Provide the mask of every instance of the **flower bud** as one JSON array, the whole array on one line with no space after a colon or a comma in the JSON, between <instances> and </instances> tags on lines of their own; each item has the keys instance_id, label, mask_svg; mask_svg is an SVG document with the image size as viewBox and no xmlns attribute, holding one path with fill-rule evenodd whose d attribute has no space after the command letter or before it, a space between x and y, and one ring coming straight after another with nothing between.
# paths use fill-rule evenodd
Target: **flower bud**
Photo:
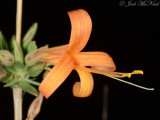
<instances>
[{"instance_id":1,"label":"flower bud","mask_svg":"<svg viewBox=\"0 0 160 120\"><path fill-rule=\"evenodd\" d=\"M42 47L38 49L33 52L30 53L26 55L25 60L26 65L31 66L35 64L38 60L46 56L48 54L44 52L40 52L43 50L47 49L48 47L49 46L45 46L43 47Z\"/></svg>"},{"instance_id":2,"label":"flower bud","mask_svg":"<svg viewBox=\"0 0 160 120\"><path fill-rule=\"evenodd\" d=\"M13 54L6 50L0 50L0 64L7 66L10 66L14 64L14 56L12 55Z\"/></svg>"},{"instance_id":3,"label":"flower bud","mask_svg":"<svg viewBox=\"0 0 160 120\"><path fill-rule=\"evenodd\" d=\"M14 42L13 46L14 44L14 49L13 47L14 51L15 61L18 62L20 62L22 65L24 62L24 58L22 50L19 44L14 40L13 42Z\"/></svg>"},{"instance_id":4,"label":"flower bud","mask_svg":"<svg viewBox=\"0 0 160 120\"><path fill-rule=\"evenodd\" d=\"M31 41L33 42L30 42L27 48L27 53L30 53L36 50L37 50L37 46L35 41Z\"/></svg>"},{"instance_id":5,"label":"flower bud","mask_svg":"<svg viewBox=\"0 0 160 120\"><path fill-rule=\"evenodd\" d=\"M34 23L27 32L24 37L22 41L22 45L24 50L26 50L29 44L33 39L33 38L35 35L37 30L38 24L36 23Z\"/></svg>"}]
</instances>

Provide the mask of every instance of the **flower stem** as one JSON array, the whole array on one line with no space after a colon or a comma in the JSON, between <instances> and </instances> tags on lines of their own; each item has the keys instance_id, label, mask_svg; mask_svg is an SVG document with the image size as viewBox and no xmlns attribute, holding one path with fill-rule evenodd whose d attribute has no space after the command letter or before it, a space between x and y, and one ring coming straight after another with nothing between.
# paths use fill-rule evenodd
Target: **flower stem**
<instances>
[{"instance_id":1,"label":"flower stem","mask_svg":"<svg viewBox=\"0 0 160 120\"><path fill-rule=\"evenodd\" d=\"M22 6L23 0L17 0L17 10L16 23L16 40L18 43L19 45L21 42L21 33L22 19Z\"/></svg>"},{"instance_id":2,"label":"flower stem","mask_svg":"<svg viewBox=\"0 0 160 120\"><path fill-rule=\"evenodd\" d=\"M14 87L16 88L12 88L13 94L14 112L14 120L22 120L22 89L18 87ZM19 45L21 44L21 34L22 18L22 6L23 0L17 0L17 6L16 21L16 40Z\"/></svg>"},{"instance_id":3,"label":"flower stem","mask_svg":"<svg viewBox=\"0 0 160 120\"><path fill-rule=\"evenodd\" d=\"M22 120L22 89L17 87L16 88L12 88L13 94L14 110L14 120Z\"/></svg>"}]
</instances>

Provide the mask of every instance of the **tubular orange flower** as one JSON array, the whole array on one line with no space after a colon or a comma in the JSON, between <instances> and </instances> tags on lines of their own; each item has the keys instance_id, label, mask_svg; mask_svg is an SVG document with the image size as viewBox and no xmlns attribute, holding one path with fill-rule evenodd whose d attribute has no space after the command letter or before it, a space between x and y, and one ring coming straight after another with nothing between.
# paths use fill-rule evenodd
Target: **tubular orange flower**
<instances>
[{"instance_id":1,"label":"tubular orange flower","mask_svg":"<svg viewBox=\"0 0 160 120\"><path fill-rule=\"evenodd\" d=\"M76 70L78 73L80 77L80 82L76 82L73 87L73 95L77 97L85 97L89 96L92 92L94 84L93 78L91 73L95 73L104 75L129 84L145 89L150 90L154 90L151 88L146 88L120 79L118 78L129 77L133 74L143 74L143 71L138 70L134 71L131 73L126 73L114 72L116 68L116 67L111 57L107 53L101 52L80 52L86 45L89 39L91 33L92 27L92 23L91 19L89 15L86 11L82 9L72 11L68 12L69 17L71 21L71 34L69 44L51 48L48 49L43 51L43 53L45 52L49 54L41 59L43 61L49 62L55 65L39 86L39 91L47 98L61 85L71 72L72 70ZM90 68L87 67L90 66Z\"/></svg>"}]
</instances>

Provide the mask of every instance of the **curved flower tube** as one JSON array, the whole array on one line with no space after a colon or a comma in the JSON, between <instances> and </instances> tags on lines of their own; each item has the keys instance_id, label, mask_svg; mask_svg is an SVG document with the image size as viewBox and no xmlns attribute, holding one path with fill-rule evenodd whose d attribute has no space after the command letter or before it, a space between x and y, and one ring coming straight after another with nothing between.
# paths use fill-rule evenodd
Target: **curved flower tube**
<instances>
[{"instance_id":1,"label":"curved flower tube","mask_svg":"<svg viewBox=\"0 0 160 120\"><path fill-rule=\"evenodd\" d=\"M91 19L89 15L86 11L82 9L72 11L68 12L69 17L71 21L71 34L69 44L56 47L50 48L46 50L42 51L42 53L47 53L48 55L42 58L41 61L49 62L53 64L54 66L49 73L41 83L38 89L46 98L50 97L51 94L60 86L73 70L76 70L79 75L80 79L80 82L76 82L73 87L73 95L77 97L88 97L92 93L94 84L94 81L91 73L95 73L104 75L118 80L118 78L129 77L133 74L143 74L143 71L138 70L134 71L131 73L124 73L114 72L116 69L116 67L111 56L106 53L102 52L81 52L81 51L86 45L89 39L91 33L92 27L92 23ZM129 83L135 86L137 86L135 84L131 83ZM122 80L121 82L127 82Z\"/></svg>"}]
</instances>

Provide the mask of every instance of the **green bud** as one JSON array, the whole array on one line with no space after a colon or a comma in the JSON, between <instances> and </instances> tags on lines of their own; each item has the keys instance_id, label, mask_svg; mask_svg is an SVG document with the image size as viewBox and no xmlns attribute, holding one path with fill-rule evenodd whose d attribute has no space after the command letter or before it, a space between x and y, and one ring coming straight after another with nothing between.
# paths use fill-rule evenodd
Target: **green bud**
<instances>
[{"instance_id":1,"label":"green bud","mask_svg":"<svg viewBox=\"0 0 160 120\"><path fill-rule=\"evenodd\" d=\"M20 62L22 65L24 62L23 53L21 48L19 44L14 40L13 43L14 47L14 51L12 52L14 52L15 60L16 62Z\"/></svg>"},{"instance_id":2,"label":"green bud","mask_svg":"<svg viewBox=\"0 0 160 120\"><path fill-rule=\"evenodd\" d=\"M6 41L1 31L0 32L0 50L4 49L2 50L8 50L8 46Z\"/></svg>"},{"instance_id":3,"label":"green bud","mask_svg":"<svg viewBox=\"0 0 160 120\"><path fill-rule=\"evenodd\" d=\"M25 58L25 62L27 66L31 66L35 64L37 61L38 63L38 59L39 60L47 55L47 53L44 53L40 51L44 50L48 48L48 46L43 46L45 47L42 47L31 53L27 54Z\"/></svg>"},{"instance_id":4,"label":"green bud","mask_svg":"<svg viewBox=\"0 0 160 120\"><path fill-rule=\"evenodd\" d=\"M10 66L14 64L14 56L11 54L13 53L11 53L7 50L0 50L0 64L7 66Z\"/></svg>"},{"instance_id":5,"label":"green bud","mask_svg":"<svg viewBox=\"0 0 160 120\"><path fill-rule=\"evenodd\" d=\"M24 50L26 50L29 44L33 39L36 33L38 25L37 23L34 23L27 32L24 37L22 41L22 45Z\"/></svg>"},{"instance_id":6,"label":"green bud","mask_svg":"<svg viewBox=\"0 0 160 120\"><path fill-rule=\"evenodd\" d=\"M14 34L11 38L10 42L10 46L11 52L14 48L14 41L16 41L16 36Z\"/></svg>"},{"instance_id":7,"label":"green bud","mask_svg":"<svg viewBox=\"0 0 160 120\"><path fill-rule=\"evenodd\" d=\"M30 42L27 48L27 53L30 53L36 50L37 50L37 46L35 41L31 41L33 42Z\"/></svg>"}]
</instances>

